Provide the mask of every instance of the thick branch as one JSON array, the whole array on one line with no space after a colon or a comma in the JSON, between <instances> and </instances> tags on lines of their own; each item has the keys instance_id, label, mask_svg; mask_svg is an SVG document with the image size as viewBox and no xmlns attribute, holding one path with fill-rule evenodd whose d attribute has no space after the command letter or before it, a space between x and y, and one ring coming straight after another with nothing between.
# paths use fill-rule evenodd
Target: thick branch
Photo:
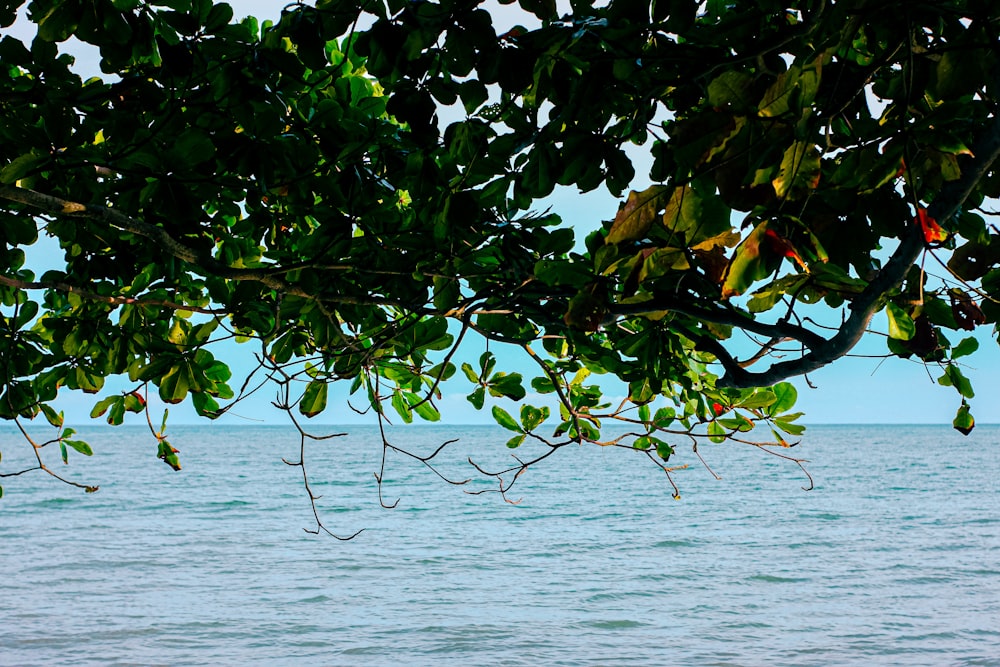
<instances>
[{"instance_id":1,"label":"thick branch","mask_svg":"<svg viewBox=\"0 0 1000 667\"><path fill-rule=\"evenodd\" d=\"M850 305L851 313L832 338L817 345L809 344L811 350L798 359L775 363L765 371L754 373L737 366L728 355L719 357L725 369L725 375L718 381L718 385L742 388L772 385L793 376L808 374L844 356L859 342L874 315L882 309L885 297L900 286L907 272L925 248L920 227L913 223L885 265L863 291ZM928 208L928 214L938 220L948 220L957 214L966 200L1000 155L1000 116L997 116L972 148L974 157L965 162L961 178L946 184Z\"/></svg>"},{"instance_id":2,"label":"thick branch","mask_svg":"<svg viewBox=\"0 0 1000 667\"><path fill-rule=\"evenodd\" d=\"M822 345L827 341L821 336L810 330L783 319L773 323L769 323L753 319L735 310L719 308L703 308L693 305L687 300L666 294L658 294L652 300L633 304L614 304L609 312L614 315L626 315L651 312L661 310L669 310L684 314L704 321L731 326L772 338L788 338L796 340L810 347Z\"/></svg>"}]
</instances>

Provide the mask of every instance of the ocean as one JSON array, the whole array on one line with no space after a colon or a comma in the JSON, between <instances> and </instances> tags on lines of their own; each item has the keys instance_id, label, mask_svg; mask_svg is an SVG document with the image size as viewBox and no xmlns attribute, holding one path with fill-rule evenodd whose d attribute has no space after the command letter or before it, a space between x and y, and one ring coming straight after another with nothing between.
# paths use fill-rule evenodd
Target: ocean
<instances>
[{"instance_id":1,"label":"ocean","mask_svg":"<svg viewBox=\"0 0 1000 667\"><path fill-rule=\"evenodd\" d=\"M156 441L142 427L80 428L96 451L91 460L70 451L71 465L52 462L58 473L102 488L89 495L36 472L0 480L0 665L332 665L409 665L974 666L1000 666L1000 426L979 426L968 439L943 426L813 426L791 453L806 458L815 488L794 464L730 442L698 448L717 478L680 442L677 459L692 466L674 474L682 499L676 500L663 472L634 452L587 446L568 446L518 479L506 502L497 493L467 494L492 488L466 460L494 469L511 461L502 429L476 426L425 426L389 430L392 443L425 454L452 437L461 439L441 452L441 473L454 478L478 477L465 486L451 486L413 459L390 453L386 461L382 499L396 509L381 508L374 476L380 470L382 449L376 428L345 426L348 436L307 444L308 474L324 524L337 534L366 530L348 543L304 532L315 525L299 468L281 462L298 457L299 441L293 427L175 426L167 431L185 469L176 473L156 459ZM31 462L14 430L2 428L0 474Z\"/></svg>"}]
</instances>

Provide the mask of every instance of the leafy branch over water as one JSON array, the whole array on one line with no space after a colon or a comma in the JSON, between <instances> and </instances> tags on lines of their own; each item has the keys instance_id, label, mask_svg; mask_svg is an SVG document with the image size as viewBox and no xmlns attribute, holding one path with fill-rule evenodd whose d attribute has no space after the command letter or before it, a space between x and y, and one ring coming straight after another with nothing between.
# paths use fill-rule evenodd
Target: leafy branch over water
<instances>
[{"instance_id":1,"label":"leafy branch over water","mask_svg":"<svg viewBox=\"0 0 1000 667\"><path fill-rule=\"evenodd\" d=\"M959 365L978 345L976 338L948 339L1000 319L1000 236L984 203L999 195L998 8L976 0L915 4L897 0L828 0L824 2L578 2L564 15L548 0L522 0L492 14L474 0L318 2L286 6L277 22L235 21L230 6L201 0L70 3L34 0L27 7L34 40L0 40L0 217L0 417L17 422L43 417L56 428L62 458L91 448L68 434L53 403L65 390L100 394L108 377L128 377L130 389L99 398L92 415L120 425L128 412L145 413L161 460L177 471L180 457L148 414L147 391L170 405L188 401L200 415L216 418L262 388L273 389L303 441L297 466L316 510L306 466L307 419L327 412L330 383L343 382L377 422L439 419L444 388L470 382L468 401L507 430L515 464L499 471L472 463L505 499L520 474L574 443L604 445L645 455L665 473L674 496L680 443L719 442L745 443L802 465L782 449L803 432L789 380L844 358L884 316L887 354L920 362L960 395L954 427L971 432L974 391ZM602 227L578 241L572 221L537 209L558 187L605 188L622 202L616 211L594 212ZM212 352L233 338L257 355L257 367L234 392L231 369ZM58 45L73 36L100 51L102 76L84 79ZM538 370L532 377L496 368L499 347L519 350ZM52 237L63 255L52 270L32 268L40 235ZM434 470L440 451L418 456L392 444L384 433L380 493L387 454L403 454ZM747 434L758 425L771 428L773 442L753 442ZM40 470L55 475L25 429ZM0 26L10 26L18 7L0 9ZM515 452L527 442L543 449L533 459ZM638 176L639 151L652 166Z\"/></svg>"}]
</instances>

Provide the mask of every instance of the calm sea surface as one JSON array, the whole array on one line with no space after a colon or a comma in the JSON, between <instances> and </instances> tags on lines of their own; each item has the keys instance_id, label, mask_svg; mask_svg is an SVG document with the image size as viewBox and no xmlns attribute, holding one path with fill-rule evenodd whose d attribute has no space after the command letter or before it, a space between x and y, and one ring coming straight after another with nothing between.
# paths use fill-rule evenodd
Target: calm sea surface
<instances>
[{"instance_id":1,"label":"calm sea surface","mask_svg":"<svg viewBox=\"0 0 1000 667\"><path fill-rule=\"evenodd\" d=\"M508 505L496 494L472 496L462 491L489 488L485 481L450 487L414 461L391 455L386 468L385 500L400 502L394 510L380 509L372 471L378 471L381 448L375 429L350 427L351 436L308 445L309 470L325 521L337 533L366 532L346 544L303 532L314 524L298 470L280 461L298 456L298 440L288 427L173 427L170 440L180 451L184 471L175 474L155 458L155 442L141 428L83 429L97 452L92 461L78 456L57 471L102 488L88 495L35 473L5 480L0 515L0 665L685 665L700 666L863 665L1000 666L1000 427L981 426L967 439L944 427L814 426L794 453L809 459L816 487L808 493L799 468L745 446L715 445L700 448L721 482L698 464L675 475L684 499L675 502L663 474L637 455L591 447L569 447L518 480ZM393 443L427 453L447 438L462 437L442 454L444 472L457 477L472 475L466 457L493 466L510 459L502 430L486 427L425 427L390 431ZM13 431L0 431L1 473L28 460Z\"/></svg>"}]
</instances>

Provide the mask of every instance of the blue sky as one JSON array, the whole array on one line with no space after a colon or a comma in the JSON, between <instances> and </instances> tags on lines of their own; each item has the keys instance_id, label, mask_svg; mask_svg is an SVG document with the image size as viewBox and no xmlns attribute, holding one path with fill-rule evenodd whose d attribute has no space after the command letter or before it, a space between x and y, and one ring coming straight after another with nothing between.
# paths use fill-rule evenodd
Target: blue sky
<instances>
[{"instance_id":1,"label":"blue sky","mask_svg":"<svg viewBox=\"0 0 1000 667\"><path fill-rule=\"evenodd\" d=\"M949 423L961 401L953 388L937 386L935 380L940 371L900 359L846 358L810 376L814 389L801 379L793 381L799 389L799 408L806 413L806 423ZM1000 421L1000 349L988 329L982 329L976 334L981 343L979 352L965 359L968 365L962 369L972 381L977 393L971 404L975 416L980 423ZM582 235L614 216L619 202L603 189L584 194L564 187L542 203L539 208L549 206ZM444 387L446 393L440 404L444 423L492 423L488 409L478 413L464 398L471 386L459 375ZM285 416L268 404L274 392L267 389L235 410L233 415L224 418L224 423L285 423ZM371 417L360 417L344 406L346 387L333 392L339 397L319 419L327 423L371 422ZM237 17L253 14L261 18L276 17L282 4L258 0L231 1ZM96 397L78 394L59 400L70 422L85 422ZM225 356L238 374L232 383L238 387L242 373L251 366L252 348L232 345ZM69 44L66 49L76 55L81 72L98 74L93 50L79 44ZM884 338L870 335L854 352L859 354L880 355L885 351ZM503 355L498 370L532 372L532 364L511 355ZM188 406L171 406L172 423L202 422ZM483 349L482 341L469 341L466 359L475 359ZM632 148L641 175L643 159L641 147ZM11 30L13 35L23 37L29 28L22 23ZM876 329L885 330L885 316L878 316L873 324ZM646 185L640 176L632 187L641 188ZM611 385L606 385L606 391L613 396L617 392ZM510 23L527 23L523 18L511 18ZM961 338L952 335L954 344Z\"/></svg>"}]
</instances>

